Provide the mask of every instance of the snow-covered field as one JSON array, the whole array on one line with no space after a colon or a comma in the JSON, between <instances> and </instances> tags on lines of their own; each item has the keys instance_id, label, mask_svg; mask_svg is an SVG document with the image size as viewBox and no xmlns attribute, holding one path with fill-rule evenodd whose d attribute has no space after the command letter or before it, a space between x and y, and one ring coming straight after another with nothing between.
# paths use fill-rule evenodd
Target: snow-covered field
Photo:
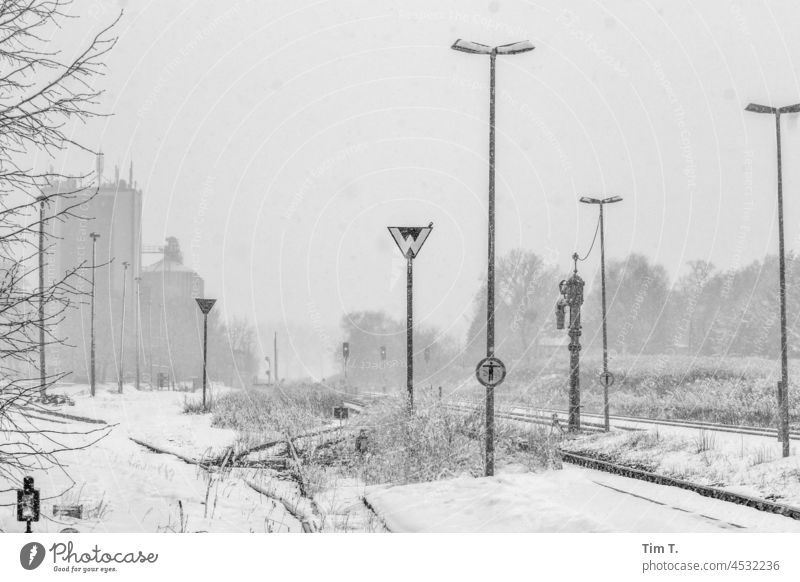
<instances>
[{"instance_id":1,"label":"snow-covered field","mask_svg":"<svg viewBox=\"0 0 800 582\"><path fill-rule=\"evenodd\" d=\"M474 479L465 478L395 487L371 487L365 497L392 532L738 532L800 532L800 521L705 497L680 489L661 486L587 469L566 466L563 470L534 474L524 473Z\"/></svg>"}]
</instances>

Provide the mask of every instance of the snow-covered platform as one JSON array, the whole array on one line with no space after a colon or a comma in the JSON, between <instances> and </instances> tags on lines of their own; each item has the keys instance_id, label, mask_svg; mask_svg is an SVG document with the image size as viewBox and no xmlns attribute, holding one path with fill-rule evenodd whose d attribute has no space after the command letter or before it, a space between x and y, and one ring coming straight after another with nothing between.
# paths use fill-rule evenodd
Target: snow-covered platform
<instances>
[{"instance_id":1,"label":"snow-covered platform","mask_svg":"<svg viewBox=\"0 0 800 582\"><path fill-rule=\"evenodd\" d=\"M800 521L701 496L693 492L566 465L562 470L539 473L512 473L483 478L463 478L402 486L369 488L364 497L392 532L793 532L800 532Z\"/></svg>"}]
</instances>

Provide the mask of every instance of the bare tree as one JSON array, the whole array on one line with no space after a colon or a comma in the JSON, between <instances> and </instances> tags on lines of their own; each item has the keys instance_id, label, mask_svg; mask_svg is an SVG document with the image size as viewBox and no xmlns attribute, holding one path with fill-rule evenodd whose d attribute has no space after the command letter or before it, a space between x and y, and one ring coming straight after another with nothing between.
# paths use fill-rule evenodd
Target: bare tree
<instances>
[{"instance_id":1,"label":"bare tree","mask_svg":"<svg viewBox=\"0 0 800 582\"><path fill-rule=\"evenodd\" d=\"M44 260L57 242L52 233L55 223L80 218L77 197L95 189L91 174L74 175L34 169L31 160L51 159L73 148L89 153L91 149L73 139L71 126L104 114L97 110L102 91L93 87L92 82L105 73L104 58L117 40L110 32L116 21L96 34L76 55L68 57L51 41L72 17L66 12L72 0L0 0L0 357L0 429L6 437L0 447L0 477L19 478L21 472L57 462L57 453L89 445L83 438L76 442L69 434L102 436L106 430L82 432L44 430L37 425L35 412L44 410L47 403L46 390L65 374L47 374L42 353L50 346L64 344L56 329L66 312L78 303L87 289L86 264L76 264L44 281L40 253Z\"/></svg>"}]
</instances>

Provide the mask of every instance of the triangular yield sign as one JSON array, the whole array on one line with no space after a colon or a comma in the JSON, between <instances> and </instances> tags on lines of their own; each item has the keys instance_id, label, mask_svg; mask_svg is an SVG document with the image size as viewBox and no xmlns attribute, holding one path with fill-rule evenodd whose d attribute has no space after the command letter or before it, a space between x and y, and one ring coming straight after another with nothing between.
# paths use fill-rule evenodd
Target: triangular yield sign
<instances>
[{"instance_id":1,"label":"triangular yield sign","mask_svg":"<svg viewBox=\"0 0 800 582\"><path fill-rule=\"evenodd\" d=\"M426 227L387 227L404 257L413 259L418 255L422 246L432 230L432 226Z\"/></svg>"},{"instance_id":2,"label":"triangular yield sign","mask_svg":"<svg viewBox=\"0 0 800 582\"><path fill-rule=\"evenodd\" d=\"M196 301L201 311L204 315L208 314L214 305L217 299L208 299L196 298Z\"/></svg>"}]
</instances>

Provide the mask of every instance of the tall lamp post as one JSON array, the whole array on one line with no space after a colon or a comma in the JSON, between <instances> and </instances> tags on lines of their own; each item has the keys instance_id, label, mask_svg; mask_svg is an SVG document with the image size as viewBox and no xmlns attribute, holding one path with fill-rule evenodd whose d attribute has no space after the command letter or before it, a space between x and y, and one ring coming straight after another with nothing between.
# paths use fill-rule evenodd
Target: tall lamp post
<instances>
[{"instance_id":1,"label":"tall lamp post","mask_svg":"<svg viewBox=\"0 0 800 582\"><path fill-rule=\"evenodd\" d=\"M603 209L604 205L622 201L621 196L613 196L602 199L587 197L581 197L579 202L587 204L595 204L599 206L600 243L601 255L601 285L602 307L602 328L603 350L603 373L602 373L604 389L604 425L605 431L610 431L609 406L609 383L611 376L608 370L607 318L606 295L605 265L604 254L604 214Z\"/></svg>"},{"instance_id":2,"label":"tall lamp post","mask_svg":"<svg viewBox=\"0 0 800 582\"><path fill-rule=\"evenodd\" d=\"M775 118L777 151L777 184L779 243L779 287L781 338L781 380L778 387L779 431L781 435L783 457L788 457L790 453L789 426L789 412L788 353L786 323L786 294L785 271L784 233L783 212L782 175L780 120L781 114L800 112L800 104L796 104L778 108L750 103L745 110L752 112L773 114Z\"/></svg>"},{"instance_id":3,"label":"tall lamp post","mask_svg":"<svg viewBox=\"0 0 800 582\"><path fill-rule=\"evenodd\" d=\"M203 409L206 410L206 397L207 375L207 318L208 314L216 302L216 299L208 299L196 298L196 302L204 317L203 351L203 376L202 380L203 386Z\"/></svg>"},{"instance_id":4,"label":"tall lamp post","mask_svg":"<svg viewBox=\"0 0 800 582\"><path fill-rule=\"evenodd\" d=\"M40 204L40 214L38 238L38 257L39 267L38 271L39 287L38 315L39 331L40 380L40 394L43 399L46 395L46 369L45 336L44 277L44 256L45 252L44 245L45 233L45 204L47 197L43 195L36 197Z\"/></svg>"},{"instance_id":5,"label":"tall lamp post","mask_svg":"<svg viewBox=\"0 0 800 582\"><path fill-rule=\"evenodd\" d=\"M93 398L96 393L96 354L95 347L96 343L95 336L95 299L96 245L97 239L101 236L97 233L93 232L89 235L92 240L92 268L91 291L91 304L90 327L90 393Z\"/></svg>"},{"instance_id":6,"label":"tall lamp post","mask_svg":"<svg viewBox=\"0 0 800 582\"><path fill-rule=\"evenodd\" d=\"M450 47L457 51L481 55L488 55L490 60L489 123L489 191L488 214L488 269L487 292L487 358L493 358L495 347L494 328L494 311L495 275L494 271L495 255L495 107L496 61L497 55L512 55L531 51L535 48L529 40L492 47L478 43L459 39ZM486 421L485 439L486 457L485 476L494 475L494 386L486 385Z\"/></svg>"},{"instance_id":7,"label":"tall lamp post","mask_svg":"<svg viewBox=\"0 0 800 582\"><path fill-rule=\"evenodd\" d=\"M126 304L127 269L130 263L126 261L122 263L123 269L122 302L122 312L120 338L119 359L118 393L122 394L123 390L123 378L124 368L123 364L124 350L124 334L125 326Z\"/></svg>"},{"instance_id":8,"label":"tall lamp post","mask_svg":"<svg viewBox=\"0 0 800 582\"><path fill-rule=\"evenodd\" d=\"M136 284L135 293L136 291L135 302L135 340L136 344L135 349L135 390L140 390L140 339L141 334L140 321L141 312L140 301L141 296L140 289L141 277L137 276L134 280Z\"/></svg>"}]
</instances>

